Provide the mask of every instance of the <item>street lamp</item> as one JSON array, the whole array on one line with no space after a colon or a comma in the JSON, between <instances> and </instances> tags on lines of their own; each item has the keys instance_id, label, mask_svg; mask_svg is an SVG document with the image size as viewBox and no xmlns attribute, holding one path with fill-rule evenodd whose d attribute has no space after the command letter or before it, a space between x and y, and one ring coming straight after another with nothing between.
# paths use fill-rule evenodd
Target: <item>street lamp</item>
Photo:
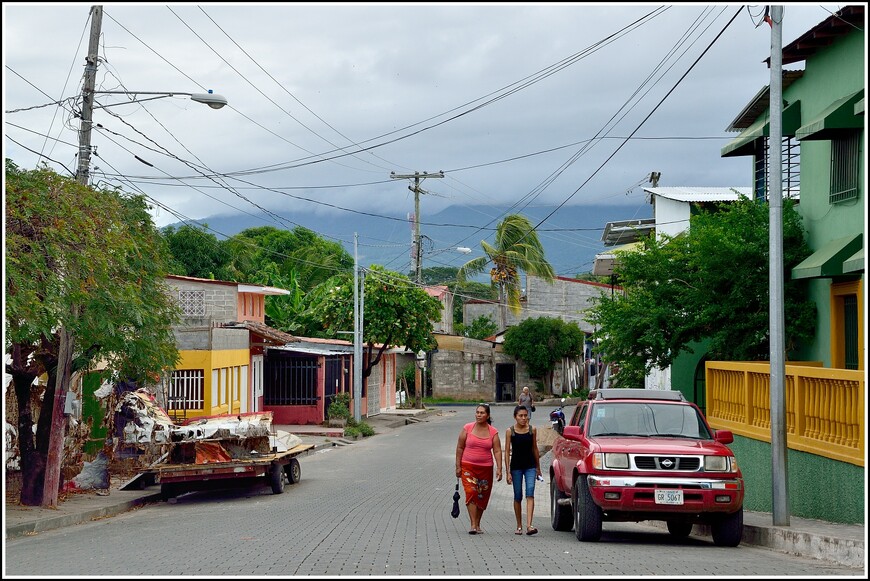
<instances>
[{"instance_id":1,"label":"street lamp","mask_svg":"<svg viewBox=\"0 0 870 581\"><path fill-rule=\"evenodd\" d=\"M92 112L94 108L105 108L113 106L135 103L156 99L181 95L189 96L191 100L208 105L211 109L219 109L227 105L227 100L222 95L216 94L210 89L205 93L169 92L139 91L98 91L93 89L93 76L89 72L82 94L82 103L81 122L79 136L79 158L76 176L79 183L87 185L89 181L89 169L91 153ZM94 95L101 94L121 94L130 96L132 100L108 105L94 105ZM137 99L138 95L153 95L145 99Z\"/></svg>"},{"instance_id":2,"label":"street lamp","mask_svg":"<svg viewBox=\"0 0 870 581\"><path fill-rule=\"evenodd\" d=\"M211 89L206 93L170 92L134 91L93 91L92 94L119 94L131 96L131 100L125 102L115 103L107 105L97 105L92 108L105 108L120 105L136 103L167 97L180 96L188 96L192 100L197 102L206 104L213 109L219 109L228 104L226 98L221 95L214 93ZM138 95L155 95L145 99L137 99Z\"/></svg>"}]
</instances>

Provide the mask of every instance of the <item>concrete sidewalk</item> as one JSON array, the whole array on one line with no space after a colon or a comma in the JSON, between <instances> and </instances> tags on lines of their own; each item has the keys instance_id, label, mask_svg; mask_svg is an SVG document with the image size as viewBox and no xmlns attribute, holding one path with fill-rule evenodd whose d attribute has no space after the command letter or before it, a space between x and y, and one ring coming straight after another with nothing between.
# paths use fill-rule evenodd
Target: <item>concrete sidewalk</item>
<instances>
[{"instance_id":1,"label":"concrete sidewalk","mask_svg":"<svg viewBox=\"0 0 870 581\"><path fill-rule=\"evenodd\" d=\"M866 571L865 548L866 537L864 525L851 525L791 517L789 527L773 526L772 514L746 511L744 515L743 545L758 546L785 553L822 560ZM10 539L114 516L140 507L148 503L160 501L159 486L150 486L142 490L119 490L126 482L113 482L108 495L103 496L92 491L70 494L54 509L38 507L25 507L6 500L4 513L5 538ZM342 430L317 426L289 426L275 425L276 429L295 433L307 444L313 444L317 450L329 447L353 445L354 439L343 438ZM374 428L377 436L416 422L425 421L441 412L436 409L421 410L399 410L367 418L366 422ZM695 525L692 535L710 537L709 527ZM643 524L658 528L665 528L664 523L649 521Z\"/></svg>"}]
</instances>

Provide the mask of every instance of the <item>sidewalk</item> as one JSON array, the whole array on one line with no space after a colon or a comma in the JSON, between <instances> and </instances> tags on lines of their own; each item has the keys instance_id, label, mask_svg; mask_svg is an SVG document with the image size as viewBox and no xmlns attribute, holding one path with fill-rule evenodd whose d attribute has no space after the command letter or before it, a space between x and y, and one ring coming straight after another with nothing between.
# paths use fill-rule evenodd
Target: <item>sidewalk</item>
<instances>
[{"instance_id":1,"label":"sidewalk","mask_svg":"<svg viewBox=\"0 0 870 581\"><path fill-rule=\"evenodd\" d=\"M850 567L866 569L865 552L865 527L861 525L847 525L790 516L788 527L774 526L772 514L746 511L744 515L744 531L742 544L765 547L780 552L827 561ZM26 507L6 502L4 512L5 538L10 539L113 516L160 500L159 486L150 486L143 490L119 490L126 482L113 482L108 496L102 496L92 492L83 492L70 495L54 509L38 507ZM315 444L315 450L336 446L352 445L355 441L343 437L340 429L317 426L292 426L276 425L275 428L297 434L305 444ZM420 410L410 409L383 413L365 419L380 435L425 419L430 415L440 413L435 409ZM696 525L692 534L697 536L710 537L709 527ZM651 527L665 528L664 523L646 522Z\"/></svg>"}]
</instances>

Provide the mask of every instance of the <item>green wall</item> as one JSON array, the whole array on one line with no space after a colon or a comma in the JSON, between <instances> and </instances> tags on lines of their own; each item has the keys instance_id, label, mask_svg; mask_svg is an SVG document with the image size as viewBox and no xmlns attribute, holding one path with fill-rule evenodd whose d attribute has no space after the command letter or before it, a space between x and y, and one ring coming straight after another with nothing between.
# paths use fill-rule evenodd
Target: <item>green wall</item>
<instances>
[{"instance_id":1,"label":"green wall","mask_svg":"<svg viewBox=\"0 0 870 581\"><path fill-rule=\"evenodd\" d=\"M788 511L791 516L841 523L864 524L865 501L864 496L865 471L863 467L803 452L789 449L787 456L788 485L787 489ZM735 454L743 475L746 489L744 503L745 510L764 512L773 512L772 485L772 449L769 443L735 435L735 441L729 446Z\"/></svg>"},{"instance_id":2,"label":"green wall","mask_svg":"<svg viewBox=\"0 0 870 581\"><path fill-rule=\"evenodd\" d=\"M103 423L105 412L99 400L94 396L94 392L100 387L104 378L107 374L103 372L94 372L84 376L82 380L82 387L83 391L82 402L82 414L84 422L90 417L92 421L92 427L90 435L90 441L85 444L84 451L87 454L95 454L103 448L107 430Z\"/></svg>"}]
</instances>

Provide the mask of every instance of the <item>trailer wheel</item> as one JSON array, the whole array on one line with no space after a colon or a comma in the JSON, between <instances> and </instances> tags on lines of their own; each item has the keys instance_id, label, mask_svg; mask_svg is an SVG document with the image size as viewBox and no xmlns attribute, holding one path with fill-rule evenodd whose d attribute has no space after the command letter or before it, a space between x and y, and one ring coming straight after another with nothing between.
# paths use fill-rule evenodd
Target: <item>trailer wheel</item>
<instances>
[{"instance_id":1,"label":"trailer wheel","mask_svg":"<svg viewBox=\"0 0 870 581\"><path fill-rule=\"evenodd\" d=\"M273 494L281 494L284 490L285 483L284 478L285 473L282 465L275 463L271 465L269 476L269 480Z\"/></svg>"},{"instance_id":2,"label":"trailer wheel","mask_svg":"<svg viewBox=\"0 0 870 581\"><path fill-rule=\"evenodd\" d=\"M180 486L176 483L161 483L160 495L163 500L167 501L178 496L180 492Z\"/></svg>"},{"instance_id":3,"label":"trailer wheel","mask_svg":"<svg viewBox=\"0 0 870 581\"><path fill-rule=\"evenodd\" d=\"M284 467L287 477L289 483L292 484L298 483L301 479L301 468L298 459L294 458L291 458L288 464Z\"/></svg>"}]
</instances>

